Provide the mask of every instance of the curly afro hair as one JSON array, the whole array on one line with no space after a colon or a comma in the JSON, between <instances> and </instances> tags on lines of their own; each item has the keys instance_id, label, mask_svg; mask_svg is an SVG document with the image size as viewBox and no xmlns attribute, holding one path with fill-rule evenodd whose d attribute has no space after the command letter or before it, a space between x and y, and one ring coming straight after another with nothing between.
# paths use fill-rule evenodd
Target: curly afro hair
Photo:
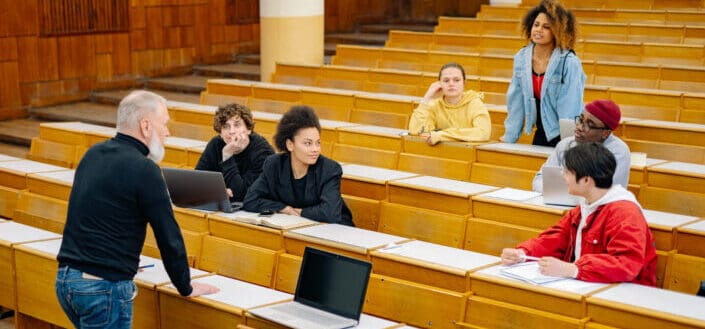
<instances>
[{"instance_id":1,"label":"curly afro hair","mask_svg":"<svg viewBox=\"0 0 705 329\"><path fill-rule=\"evenodd\" d=\"M216 132L220 133L223 125L231 118L237 116L241 118L248 130L253 130L255 123L250 109L244 105L237 103L232 103L219 106L215 113L213 127Z\"/></svg>"},{"instance_id":2,"label":"curly afro hair","mask_svg":"<svg viewBox=\"0 0 705 329\"><path fill-rule=\"evenodd\" d=\"M289 152L286 146L286 140L292 140L298 131L305 128L316 128L320 133L321 127L318 118L312 108L308 106L294 106L283 115L277 126L276 132L273 138L275 145L280 152Z\"/></svg>"},{"instance_id":3,"label":"curly afro hair","mask_svg":"<svg viewBox=\"0 0 705 329\"><path fill-rule=\"evenodd\" d=\"M551 22L552 27L551 29L554 36L556 46L563 50L569 50L574 48L577 39L578 29L577 23L574 14L568 10L559 2L555 0L542 0L539 4L528 11L522 20L521 25L522 36L531 41L531 30L534 22L540 13L546 14Z\"/></svg>"}]
</instances>

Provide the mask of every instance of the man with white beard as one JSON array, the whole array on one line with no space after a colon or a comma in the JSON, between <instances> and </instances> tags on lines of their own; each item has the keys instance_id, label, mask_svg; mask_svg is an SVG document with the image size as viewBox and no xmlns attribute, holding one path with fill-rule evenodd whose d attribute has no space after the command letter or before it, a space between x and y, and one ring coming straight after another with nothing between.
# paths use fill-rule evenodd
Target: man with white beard
<instances>
[{"instance_id":1,"label":"man with white beard","mask_svg":"<svg viewBox=\"0 0 705 329\"><path fill-rule=\"evenodd\" d=\"M132 302L137 293L133 278L138 271L139 257L145 239L147 222L152 227L167 273L180 294L184 296L196 296L217 292L216 287L191 281L187 256L182 236L174 217L170 199L161 171L157 164L164 156L164 141L169 134L167 124L169 117L164 97L146 91L133 91L121 101L118 108L117 135L109 140L95 145L88 150L77 167L69 200L68 211L61 248L57 258L59 262L56 284L56 293L61 306L75 327L130 328L132 319Z\"/></svg>"}]
</instances>

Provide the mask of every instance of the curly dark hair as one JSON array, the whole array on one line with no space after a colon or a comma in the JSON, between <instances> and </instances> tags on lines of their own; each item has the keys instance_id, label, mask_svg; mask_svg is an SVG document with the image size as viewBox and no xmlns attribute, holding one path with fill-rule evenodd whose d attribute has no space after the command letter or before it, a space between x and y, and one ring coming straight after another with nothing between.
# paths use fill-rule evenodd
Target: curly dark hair
<instances>
[{"instance_id":1,"label":"curly dark hair","mask_svg":"<svg viewBox=\"0 0 705 329\"><path fill-rule=\"evenodd\" d=\"M531 41L531 30L534 22L540 13L546 14L551 23L551 30L554 36L555 45L562 50L566 50L573 49L577 40L578 28L574 14L568 10L559 2L555 0L542 0L539 4L528 11L522 20L521 25L522 36Z\"/></svg>"},{"instance_id":2,"label":"curly dark hair","mask_svg":"<svg viewBox=\"0 0 705 329\"><path fill-rule=\"evenodd\" d=\"M441 78L442 72L447 68L455 68L460 70L464 81L466 78L465 71L463 67L458 63L454 62L450 62L445 64L444 64L439 71L438 76L439 81Z\"/></svg>"},{"instance_id":3,"label":"curly dark hair","mask_svg":"<svg viewBox=\"0 0 705 329\"><path fill-rule=\"evenodd\" d=\"M241 118L248 130L253 130L255 123L250 109L244 105L237 103L232 103L219 106L215 113L213 124L213 127L216 132L220 133L223 125L230 119L233 117L238 116Z\"/></svg>"},{"instance_id":4,"label":"curly dark hair","mask_svg":"<svg viewBox=\"0 0 705 329\"><path fill-rule=\"evenodd\" d=\"M316 128L320 133L321 127L317 116L312 108L308 106L292 106L282 117L277 126L276 132L273 138L275 145L279 151L289 153L286 144L286 140L292 140L298 131L305 128Z\"/></svg>"}]
</instances>

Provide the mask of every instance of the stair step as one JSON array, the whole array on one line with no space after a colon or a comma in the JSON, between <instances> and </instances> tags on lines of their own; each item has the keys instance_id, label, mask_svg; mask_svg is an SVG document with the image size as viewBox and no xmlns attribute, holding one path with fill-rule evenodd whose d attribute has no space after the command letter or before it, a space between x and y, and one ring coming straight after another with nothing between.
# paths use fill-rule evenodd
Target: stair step
<instances>
[{"instance_id":1,"label":"stair step","mask_svg":"<svg viewBox=\"0 0 705 329\"><path fill-rule=\"evenodd\" d=\"M104 104L108 104L116 108L119 103L131 90L112 90L108 91L92 92L90 99L93 102ZM176 101L198 103L200 98L200 94L184 93L161 90L150 90L164 97L170 101Z\"/></svg>"},{"instance_id":2,"label":"stair step","mask_svg":"<svg viewBox=\"0 0 705 329\"><path fill-rule=\"evenodd\" d=\"M182 76L168 77L148 79L145 84L147 89L171 91L186 93L198 94L205 90L206 84L208 77L196 75L186 75Z\"/></svg>"},{"instance_id":3,"label":"stair step","mask_svg":"<svg viewBox=\"0 0 705 329\"><path fill-rule=\"evenodd\" d=\"M193 69L195 73L204 76L217 77L234 78L246 80L253 80L260 81L260 68L259 64L251 64L229 63L230 64L208 65L194 65Z\"/></svg>"},{"instance_id":4,"label":"stair step","mask_svg":"<svg viewBox=\"0 0 705 329\"><path fill-rule=\"evenodd\" d=\"M25 158L29 152L29 146L10 143L0 142L0 154L21 158Z\"/></svg>"},{"instance_id":5,"label":"stair step","mask_svg":"<svg viewBox=\"0 0 705 329\"><path fill-rule=\"evenodd\" d=\"M238 61L239 63L244 64L254 64L259 65L260 63L260 54L254 53L248 53L246 54L239 54L237 55Z\"/></svg>"},{"instance_id":6,"label":"stair step","mask_svg":"<svg viewBox=\"0 0 705 329\"><path fill-rule=\"evenodd\" d=\"M16 145L23 147L29 147L32 138L39 135L39 124L44 120L30 119L15 119L13 120L0 121L0 142Z\"/></svg>"},{"instance_id":7,"label":"stair step","mask_svg":"<svg viewBox=\"0 0 705 329\"><path fill-rule=\"evenodd\" d=\"M364 33L388 34L390 30L400 30L420 32L433 32L435 25L415 24L365 24L358 27L359 32Z\"/></svg>"},{"instance_id":8,"label":"stair step","mask_svg":"<svg viewBox=\"0 0 705 329\"><path fill-rule=\"evenodd\" d=\"M331 34L326 34L325 39L325 43L333 43L340 44L338 43L351 44L379 45L384 45L388 37L388 34L368 33L333 33Z\"/></svg>"},{"instance_id":9,"label":"stair step","mask_svg":"<svg viewBox=\"0 0 705 329\"><path fill-rule=\"evenodd\" d=\"M30 109L30 114L37 119L47 121L79 121L94 124L115 127L117 116L117 110L115 105L104 104L88 102L73 103L54 106ZM38 129L36 135L38 135Z\"/></svg>"}]
</instances>

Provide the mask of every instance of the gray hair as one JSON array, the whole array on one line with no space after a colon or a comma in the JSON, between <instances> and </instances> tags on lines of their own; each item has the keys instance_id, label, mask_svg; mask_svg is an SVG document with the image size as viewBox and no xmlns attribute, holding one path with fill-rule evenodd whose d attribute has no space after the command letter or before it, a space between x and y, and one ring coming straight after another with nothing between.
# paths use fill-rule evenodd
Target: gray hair
<instances>
[{"instance_id":1,"label":"gray hair","mask_svg":"<svg viewBox=\"0 0 705 329\"><path fill-rule=\"evenodd\" d=\"M117 112L117 130L121 132L127 130L137 129L139 125L139 121L145 117L148 113L155 112L162 106L166 107L166 99L163 97L155 93L143 90L135 90L121 100Z\"/></svg>"}]
</instances>

